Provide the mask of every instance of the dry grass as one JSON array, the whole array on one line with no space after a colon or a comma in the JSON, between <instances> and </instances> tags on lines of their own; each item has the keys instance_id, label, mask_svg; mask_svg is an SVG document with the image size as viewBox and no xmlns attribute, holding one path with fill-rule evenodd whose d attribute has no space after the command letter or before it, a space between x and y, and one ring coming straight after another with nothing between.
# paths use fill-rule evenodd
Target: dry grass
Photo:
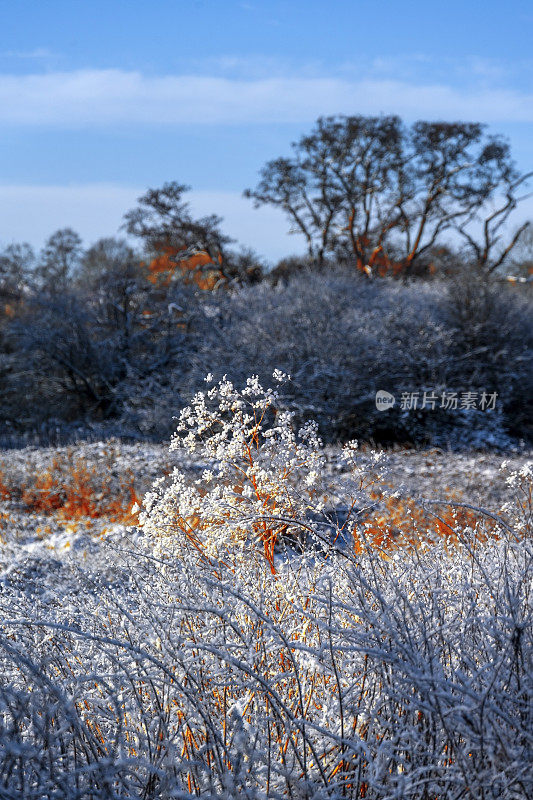
<instances>
[{"instance_id":1,"label":"dry grass","mask_svg":"<svg viewBox=\"0 0 533 800\"><path fill-rule=\"evenodd\" d=\"M5 468L0 470L0 497L5 500L11 500L20 503L28 514L50 515L62 520L74 521L87 519L94 520L102 519L134 526L138 520L137 515L131 512L132 507L140 502L135 486L133 473L129 472L125 475L115 479L111 472L111 466L105 462L99 465L89 463L81 457L72 458L68 451L54 456L47 469L40 473L33 474L18 485L7 481Z\"/></svg>"}]
</instances>

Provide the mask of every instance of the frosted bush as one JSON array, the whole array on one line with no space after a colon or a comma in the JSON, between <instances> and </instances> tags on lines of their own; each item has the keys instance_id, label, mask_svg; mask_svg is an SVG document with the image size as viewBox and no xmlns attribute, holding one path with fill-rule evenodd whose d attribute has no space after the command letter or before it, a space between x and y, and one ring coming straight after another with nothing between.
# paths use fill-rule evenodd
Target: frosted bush
<instances>
[{"instance_id":1,"label":"frosted bush","mask_svg":"<svg viewBox=\"0 0 533 800\"><path fill-rule=\"evenodd\" d=\"M322 516L330 492L326 459L315 423L309 422L295 432L293 415L280 408L279 392L263 389L256 377L251 377L241 392L226 378L205 391L197 393L189 406L181 412L176 432L171 443L171 449L186 448L202 461L211 465L193 484L180 469L175 469L169 480L161 480L145 498L141 523L146 534L152 536L167 552L183 545L185 539L207 555L215 558L232 557L238 552L249 558L259 542L272 569L275 547L283 542L299 543L303 539L321 540L317 518ZM352 446L343 450L344 465L355 469ZM276 371L273 377L282 383L289 379L283 372ZM310 513L314 515L315 527L311 528L308 523ZM360 497L364 482L360 478L358 488Z\"/></svg>"},{"instance_id":2,"label":"frosted bush","mask_svg":"<svg viewBox=\"0 0 533 800\"><path fill-rule=\"evenodd\" d=\"M265 283L208 299L221 312L198 332L194 352L185 360L186 372L180 367L180 395L190 396L201 387L206 372L210 369L218 380L224 372L239 387L253 371L268 386L275 366L292 375L292 382L283 389L283 403L302 419L317 420L323 440L333 442L355 437L365 441L430 443L462 449L468 445L505 448L510 438L528 440L529 418L526 398L532 395L530 382L533 340L529 334L531 311L525 299L496 287L484 290L469 272L463 286L452 292L447 281L418 282L408 285L395 281L358 279L351 273L330 268L322 273L305 272L274 288ZM500 415L486 414L462 416L442 410L403 414L399 403L385 415L376 409L375 394L380 388L392 392L398 399L404 391L497 391ZM169 387L168 392L177 409L175 389Z\"/></svg>"}]
</instances>

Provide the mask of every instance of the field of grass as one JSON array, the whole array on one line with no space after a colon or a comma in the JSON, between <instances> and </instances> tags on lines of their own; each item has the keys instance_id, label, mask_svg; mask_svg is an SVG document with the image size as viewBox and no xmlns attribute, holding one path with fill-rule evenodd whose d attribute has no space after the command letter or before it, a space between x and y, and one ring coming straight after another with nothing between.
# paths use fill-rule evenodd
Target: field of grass
<instances>
[{"instance_id":1,"label":"field of grass","mask_svg":"<svg viewBox=\"0 0 533 800\"><path fill-rule=\"evenodd\" d=\"M0 797L25 800L91 798L361 798L421 800L523 800L532 795L533 695L531 604L532 561L531 534L532 496L530 453L512 454L503 468L501 454L394 451L385 456L366 448L323 448L312 425L295 432L287 415L276 412L276 395L251 380L241 392L227 382L209 387L181 416L179 436L168 447L107 442L62 449L10 451L0 454Z\"/></svg>"}]
</instances>

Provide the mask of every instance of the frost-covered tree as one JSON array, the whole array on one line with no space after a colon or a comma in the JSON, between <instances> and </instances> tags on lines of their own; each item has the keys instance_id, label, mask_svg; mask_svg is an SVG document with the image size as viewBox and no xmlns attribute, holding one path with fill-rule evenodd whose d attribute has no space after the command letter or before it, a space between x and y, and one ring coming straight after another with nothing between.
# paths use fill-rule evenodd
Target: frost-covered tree
<instances>
[{"instance_id":1,"label":"frost-covered tree","mask_svg":"<svg viewBox=\"0 0 533 800\"><path fill-rule=\"evenodd\" d=\"M235 241L221 230L222 218L215 214L195 218L192 214L190 204L182 198L191 187L175 182L167 182L161 188L150 189L138 199L138 206L126 214L124 226L129 233L140 238L151 261L150 268L154 277L162 276L165 284L171 283L173 276L177 275L195 283L202 289L212 290L224 285L260 282L264 267L257 255L250 248L242 248L236 252L228 246Z\"/></svg>"},{"instance_id":2,"label":"frost-covered tree","mask_svg":"<svg viewBox=\"0 0 533 800\"><path fill-rule=\"evenodd\" d=\"M7 299L14 298L18 298L23 288L28 286L31 282L32 271L35 264L35 254L32 247L26 243L14 243L4 248L0 255L0 295Z\"/></svg>"},{"instance_id":3,"label":"frost-covered tree","mask_svg":"<svg viewBox=\"0 0 533 800\"><path fill-rule=\"evenodd\" d=\"M39 261L35 271L35 275L39 289L50 294L60 294L66 291L71 284L82 254L82 241L79 235L69 227L57 231L48 238L39 256Z\"/></svg>"}]
</instances>

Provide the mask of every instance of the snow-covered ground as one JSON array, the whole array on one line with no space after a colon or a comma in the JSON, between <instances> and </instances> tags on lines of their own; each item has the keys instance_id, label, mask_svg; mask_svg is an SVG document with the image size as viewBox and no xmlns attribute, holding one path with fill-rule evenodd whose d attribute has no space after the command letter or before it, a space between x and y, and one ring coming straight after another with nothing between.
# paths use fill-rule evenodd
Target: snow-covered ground
<instances>
[{"instance_id":1,"label":"snow-covered ground","mask_svg":"<svg viewBox=\"0 0 533 800\"><path fill-rule=\"evenodd\" d=\"M136 526L130 507L160 477L179 469L172 479L181 506L193 483L212 482L211 463L164 445L106 442L59 449L32 449L0 452L0 749L0 796L8 798L139 798L248 797L255 800L286 797L330 800L334 797L421 800L428 797L524 800L531 796L529 703L531 680L530 546L504 522L485 548L472 532L452 548L444 538L414 550L329 551L324 559L305 551L285 559L280 551L273 571L261 548L249 549L237 537L219 560L217 549L198 549L177 522L172 496L163 493L148 510L145 528ZM531 453L511 454L503 471L501 454L398 451L387 453L384 466L371 450L355 451L356 466L369 476L378 463L383 485L418 499L459 499L498 514L513 492L505 473L520 470L527 493ZM340 506L360 472L349 474L337 448L327 448L324 470L330 508ZM251 524L242 488L230 481L225 487L237 497L233 517L220 515L230 534L248 534ZM222 533L206 491L206 548ZM278 456L275 447L255 473L268 489L270 462ZM258 496L257 521L278 510ZM285 513L298 498L287 481ZM364 485L372 504L383 498Z\"/></svg>"}]
</instances>

